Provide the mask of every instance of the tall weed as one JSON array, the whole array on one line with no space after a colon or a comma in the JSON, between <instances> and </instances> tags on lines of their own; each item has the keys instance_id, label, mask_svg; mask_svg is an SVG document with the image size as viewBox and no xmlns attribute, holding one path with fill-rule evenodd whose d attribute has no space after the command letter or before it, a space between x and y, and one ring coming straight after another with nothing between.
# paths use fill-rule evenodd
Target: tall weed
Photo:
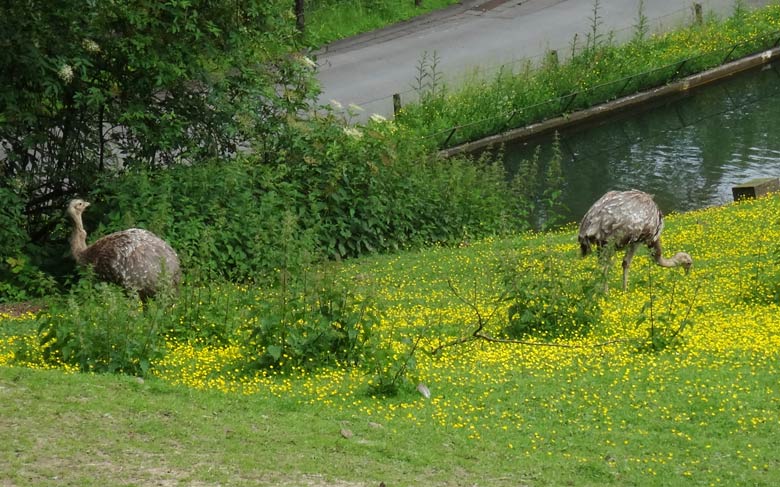
<instances>
[{"instance_id":1,"label":"tall weed","mask_svg":"<svg viewBox=\"0 0 780 487\"><path fill-rule=\"evenodd\" d=\"M541 161L541 147L537 148L530 158L521 161L512 179L510 187L513 194L513 207L516 214L526 222L531 229L544 231L551 229L563 223L563 213L565 208L561 200L564 182L561 164L563 159L558 135L556 132L552 147L552 154L549 161Z\"/></svg>"},{"instance_id":2,"label":"tall weed","mask_svg":"<svg viewBox=\"0 0 780 487\"><path fill-rule=\"evenodd\" d=\"M279 370L308 369L330 365L357 365L373 354L369 348L374 327L378 321L378 314L374 307L371 297L357 293L352 289L322 275L311 275L307 273L295 279L287 280L278 292L260 301L254 308L254 314L245 330L243 344L247 360L246 365L250 370L270 368Z\"/></svg>"},{"instance_id":3,"label":"tall weed","mask_svg":"<svg viewBox=\"0 0 780 487\"><path fill-rule=\"evenodd\" d=\"M164 330L167 310L171 303L170 298L163 297L158 301L150 301L145 308L138 299L129 298L116 286L103 283L95 284L93 276L87 275L67 296L51 302L48 311L40 316L38 332L44 360L53 365L67 364L83 372L114 373L143 376L148 372L152 362L163 356L165 349Z\"/></svg>"},{"instance_id":4,"label":"tall weed","mask_svg":"<svg viewBox=\"0 0 780 487\"><path fill-rule=\"evenodd\" d=\"M586 336L599 321L601 311L599 300L603 293L603 285L597 273L591 272L584 273L570 262L557 259L552 251L533 260L508 258L499 266L505 288L505 300L509 303L507 323L503 331L508 337L518 339L529 337L537 337L545 339L554 339L563 337Z\"/></svg>"},{"instance_id":5,"label":"tall weed","mask_svg":"<svg viewBox=\"0 0 780 487\"><path fill-rule=\"evenodd\" d=\"M667 275L667 279L660 281L653 280L653 273L652 268L648 273L649 296L642 308L636 322L637 328L645 326L647 330L647 338L636 343L637 352L660 352L679 345L684 341L686 331L694 326L693 316L699 315L700 307L697 300L700 283L696 283L692 290L681 284L681 275Z\"/></svg>"}]
</instances>

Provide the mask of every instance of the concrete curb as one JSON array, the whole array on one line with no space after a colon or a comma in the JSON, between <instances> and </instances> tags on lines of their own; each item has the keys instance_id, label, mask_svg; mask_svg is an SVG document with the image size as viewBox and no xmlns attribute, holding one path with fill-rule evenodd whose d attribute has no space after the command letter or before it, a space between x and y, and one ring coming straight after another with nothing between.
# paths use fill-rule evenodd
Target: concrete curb
<instances>
[{"instance_id":1,"label":"concrete curb","mask_svg":"<svg viewBox=\"0 0 780 487\"><path fill-rule=\"evenodd\" d=\"M780 57L780 46L756 54L745 57L666 85L647 91L628 96L587 109L526 126L440 151L440 155L446 157L466 152L470 152L509 141L521 140L580 124L592 122L604 117L632 109L640 105L658 101L672 96L685 94L692 90L745 71L767 64Z\"/></svg>"}]
</instances>

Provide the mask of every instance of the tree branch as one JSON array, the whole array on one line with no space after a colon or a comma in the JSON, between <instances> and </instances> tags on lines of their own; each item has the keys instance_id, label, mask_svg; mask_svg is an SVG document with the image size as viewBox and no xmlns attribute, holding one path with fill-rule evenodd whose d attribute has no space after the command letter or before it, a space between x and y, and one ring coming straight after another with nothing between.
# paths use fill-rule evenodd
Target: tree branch
<instances>
[{"instance_id":1,"label":"tree branch","mask_svg":"<svg viewBox=\"0 0 780 487\"><path fill-rule=\"evenodd\" d=\"M483 340L490 343L513 344L529 346L551 347L573 349L589 349L602 348L612 344L621 343L628 341L627 339L618 339L605 341L590 345L578 345L510 339L497 338L482 332L484 328L491 320L499 308L497 306L485 320L482 315L477 306L463 297L454 286L450 279L447 282L449 288L455 297L467 306L473 310L477 318L477 328L469 335L461 337L445 343L441 344L429 352L430 355L438 355L443 349L477 340Z\"/></svg>"}]
</instances>

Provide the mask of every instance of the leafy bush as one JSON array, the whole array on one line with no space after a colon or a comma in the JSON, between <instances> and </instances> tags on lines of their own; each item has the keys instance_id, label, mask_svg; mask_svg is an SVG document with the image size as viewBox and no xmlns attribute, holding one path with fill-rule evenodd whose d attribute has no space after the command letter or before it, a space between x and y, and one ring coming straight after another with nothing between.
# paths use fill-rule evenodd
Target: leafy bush
<instances>
[{"instance_id":1,"label":"leafy bush","mask_svg":"<svg viewBox=\"0 0 780 487\"><path fill-rule=\"evenodd\" d=\"M518 228L510 214L509 205L510 197L503 168L498 162L483 160L474 161L465 158L441 159L431 154L428 148L397 129L395 125L379 119L370 120L365 126L349 126L335 113L298 126L291 152L285 156L284 165L291 170L292 181L308 196L306 204L312 218L321 225L319 237L320 246L329 256L348 257L376 251L390 251L434 243L453 243L461 241L464 235L483 236Z\"/></svg>"},{"instance_id":2,"label":"leafy bush","mask_svg":"<svg viewBox=\"0 0 780 487\"><path fill-rule=\"evenodd\" d=\"M217 278L237 281L262 280L274 270L282 267L289 256L315 252L312 235L319 227L313 218L305 218L309 228L304 228L302 219L306 217L306 208L300 205L302 187L286 180L287 168L253 164L251 160L239 159L234 161L206 163L190 167L179 167L154 171L143 169L130 171L118 177L106 178L95 192L100 201L85 216L87 228L97 228L91 233L100 235L131 226L142 226L162 236L177 250L188 278L195 282L210 282ZM89 221L93 218L99 218L98 224Z\"/></svg>"},{"instance_id":3,"label":"leafy bush","mask_svg":"<svg viewBox=\"0 0 780 487\"><path fill-rule=\"evenodd\" d=\"M324 365L342 364L357 365L373 353L369 349L373 328L378 320L378 315L369 297L359 295L350 289L332 282L323 282L318 279L310 283L304 280L285 283L276 298L262 301L256 309L256 314L250 322L243 345L247 355L248 365L251 369L270 368L283 369L320 367Z\"/></svg>"},{"instance_id":4,"label":"leafy bush","mask_svg":"<svg viewBox=\"0 0 780 487\"><path fill-rule=\"evenodd\" d=\"M600 318L599 298L603 292L603 282L591 273L584 273L570 262L555 259L552 253L533 260L522 260L518 263L508 258L501 268L505 289L505 300L510 303L508 310L508 324L503 331L508 337L519 339L530 336L550 339L587 335Z\"/></svg>"},{"instance_id":5,"label":"leafy bush","mask_svg":"<svg viewBox=\"0 0 780 487\"><path fill-rule=\"evenodd\" d=\"M102 283L96 286L91 275L86 277L68 296L51 302L48 311L39 317L39 336L44 359L47 363L56 365L65 364L72 366L83 372L114 373L142 376L147 373L152 362L164 354L165 344L163 331L170 299L163 297L156 301L149 301L144 308L138 299L130 299L118 287Z\"/></svg>"},{"instance_id":6,"label":"leafy bush","mask_svg":"<svg viewBox=\"0 0 780 487\"><path fill-rule=\"evenodd\" d=\"M290 257L308 255L309 261L324 257L340 258L416 247L433 243L455 244L467 237L479 237L525 228L524 220L513 213L512 198L503 168L498 162L461 158L439 159L428 154L423 146L403 139L391 124L373 120L364 127L349 127L336 114L294 124L285 135L289 149L278 152L276 160L263 160L258 156L246 156L236 160L155 170L135 169L103 179L93 192L97 203L85 216L86 226L94 236L133 226L145 227L167 239L177 249L189 279L202 283L218 278L236 281L264 280L278 269L289 267Z\"/></svg>"},{"instance_id":7,"label":"leafy bush","mask_svg":"<svg viewBox=\"0 0 780 487\"><path fill-rule=\"evenodd\" d=\"M200 346L224 346L235 342L235 338L241 329L252 317L259 298L256 292L250 292L248 286L217 282L207 282L196 285L184 285L178 295L175 306L168 310L168 317L162 326L167 340L171 342L191 343Z\"/></svg>"},{"instance_id":8,"label":"leafy bush","mask_svg":"<svg viewBox=\"0 0 780 487\"><path fill-rule=\"evenodd\" d=\"M367 357L366 367L371 375L371 379L368 382L367 392L369 396L395 397L403 390L412 389L413 385L410 376L416 369L417 365L416 354L421 339L412 340L408 338L402 338L398 344L394 346L382 345L378 344L371 349L372 354ZM404 348L399 351L399 345Z\"/></svg>"},{"instance_id":9,"label":"leafy bush","mask_svg":"<svg viewBox=\"0 0 780 487\"><path fill-rule=\"evenodd\" d=\"M18 195L10 189L0 186L0 228L3 232L3 236L0 240L0 302L20 301L44 295L51 292L56 288L53 279L41 271L28 254L30 254L29 238L25 230L24 203Z\"/></svg>"},{"instance_id":10,"label":"leafy bush","mask_svg":"<svg viewBox=\"0 0 780 487\"><path fill-rule=\"evenodd\" d=\"M259 149L272 151L288 117L307 109L316 92L311 62L299 55L298 35L287 13L290 4L281 0L241 0L229 3L160 1L90 2L86 5L35 1L4 3L0 7L0 30L3 34L0 55L0 162L1 186L6 186L6 178L20 183L13 190L25 202L25 229L38 242L45 243L69 196L90 192L97 176L122 168L142 166L154 167L196 163L216 157L230 157L253 140Z\"/></svg>"},{"instance_id":11,"label":"leafy bush","mask_svg":"<svg viewBox=\"0 0 780 487\"><path fill-rule=\"evenodd\" d=\"M692 289L681 284L682 277L678 274L667 274L666 279L658 282L654 281L651 272L649 276L649 284L650 296L641 309L636 321L636 327L647 326L647 338L636 342L636 349L640 352L659 352L682 344L684 339L684 332L695 324L693 319L701 310L697 300L701 282L696 283Z\"/></svg>"}]
</instances>

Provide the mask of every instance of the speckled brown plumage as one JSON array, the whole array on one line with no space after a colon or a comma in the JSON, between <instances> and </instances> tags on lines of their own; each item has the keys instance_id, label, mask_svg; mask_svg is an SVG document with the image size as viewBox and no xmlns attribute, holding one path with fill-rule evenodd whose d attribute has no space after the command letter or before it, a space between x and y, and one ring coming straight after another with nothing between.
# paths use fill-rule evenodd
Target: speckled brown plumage
<instances>
[{"instance_id":1,"label":"speckled brown plumage","mask_svg":"<svg viewBox=\"0 0 780 487\"><path fill-rule=\"evenodd\" d=\"M656 263L664 267L682 266L688 272L693 262L689 254L680 252L668 259L663 257L660 237L664 224L662 213L649 194L636 190L622 191L610 191L593 204L581 221L578 238L583 256L591 252L593 246L599 248L613 243L618 250L626 248L626 254L623 260L623 290L627 287L629 267L637 246L642 243L648 246Z\"/></svg>"},{"instance_id":2,"label":"speckled brown plumage","mask_svg":"<svg viewBox=\"0 0 780 487\"><path fill-rule=\"evenodd\" d=\"M113 233L98 240L88 247L86 243L86 232L83 227L82 213L91 204L79 199L70 201L67 212L73 221L74 226L70 241L72 255L79 264L92 266L96 274L100 279L117 284L129 290L136 291L142 299L152 297L164 284L161 280L164 276L168 285L175 289L179 283L181 275L179 259L176 253L168 243L147 230L133 228Z\"/></svg>"}]
</instances>

